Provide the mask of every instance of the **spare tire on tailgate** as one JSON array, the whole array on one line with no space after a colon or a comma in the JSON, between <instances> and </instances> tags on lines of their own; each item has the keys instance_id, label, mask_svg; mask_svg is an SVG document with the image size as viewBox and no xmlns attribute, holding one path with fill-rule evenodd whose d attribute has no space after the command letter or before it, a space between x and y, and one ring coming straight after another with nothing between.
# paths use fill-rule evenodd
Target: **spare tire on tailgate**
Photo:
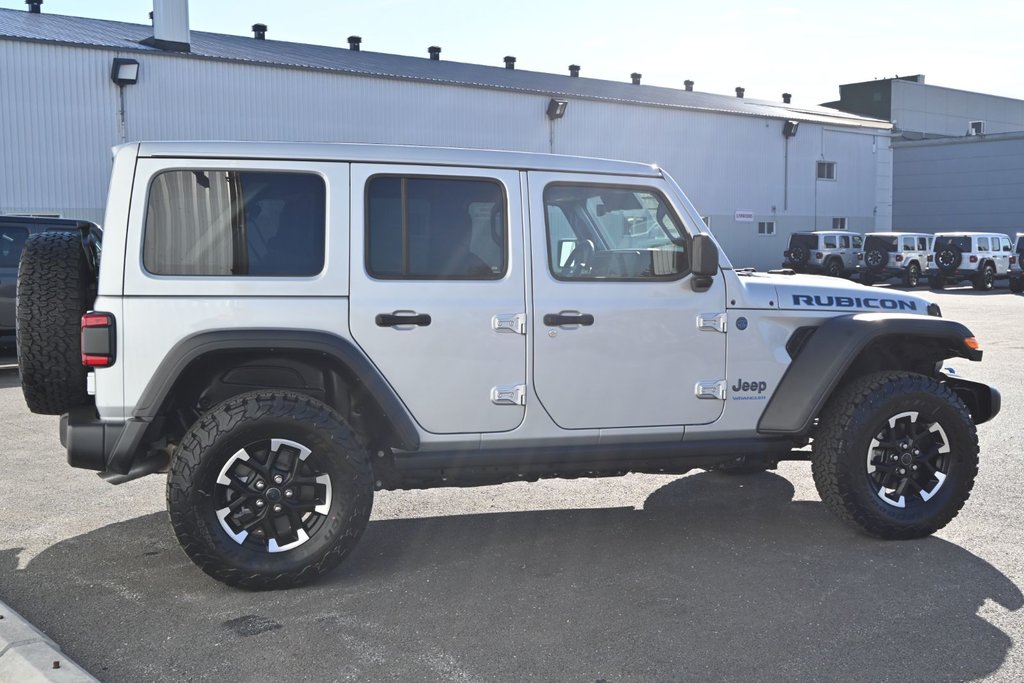
<instances>
[{"instance_id":1,"label":"spare tire on tailgate","mask_svg":"<svg viewBox=\"0 0 1024 683\"><path fill-rule=\"evenodd\" d=\"M81 316L93 305L96 292L96 275L80 231L69 230L38 233L29 237L20 261L17 286L16 330L19 366L24 397L30 410L35 413L58 415L86 402L86 369L81 363L80 333Z\"/></svg>"}]
</instances>

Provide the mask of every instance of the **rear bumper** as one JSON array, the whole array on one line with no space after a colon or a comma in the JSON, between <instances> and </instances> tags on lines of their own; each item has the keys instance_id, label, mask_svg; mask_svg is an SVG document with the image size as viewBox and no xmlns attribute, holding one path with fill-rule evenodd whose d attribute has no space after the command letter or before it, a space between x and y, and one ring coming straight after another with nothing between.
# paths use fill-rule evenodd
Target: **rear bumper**
<instances>
[{"instance_id":1,"label":"rear bumper","mask_svg":"<svg viewBox=\"0 0 1024 683\"><path fill-rule=\"evenodd\" d=\"M117 474L125 474L131 469L142 446L145 433L150 423L134 419L123 422L105 422L100 420L92 406L80 406L61 416L60 423L60 439L67 452L68 463L73 467Z\"/></svg>"}]
</instances>

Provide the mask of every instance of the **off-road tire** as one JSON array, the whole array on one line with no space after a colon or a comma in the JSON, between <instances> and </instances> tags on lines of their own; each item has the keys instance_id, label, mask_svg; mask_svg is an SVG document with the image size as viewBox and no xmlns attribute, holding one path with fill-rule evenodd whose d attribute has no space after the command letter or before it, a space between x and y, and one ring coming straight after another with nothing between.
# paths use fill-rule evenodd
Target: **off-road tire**
<instances>
[{"instance_id":1,"label":"off-road tire","mask_svg":"<svg viewBox=\"0 0 1024 683\"><path fill-rule=\"evenodd\" d=\"M975 290L982 291L989 291L993 289L995 280L995 268L990 264L986 264L973 279L972 285Z\"/></svg>"},{"instance_id":2,"label":"off-road tire","mask_svg":"<svg viewBox=\"0 0 1024 683\"><path fill-rule=\"evenodd\" d=\"M791 248L789 258L790 262L799 265L803 265L808 261L810 254L810 250L805 247L799 246Z\"/></svg>"},{"instance_id":3,"label":"off-road tire","mask_svg":"<svg viewBox=\"0 0 1024 683\"><path fill-rule=\"evenodd\" d=\"M910 263L906 269L903 278L903 283L906 288L914 288L918 286L920 279L920 267L915 263Z\"/></svg>"},{"instance_id":4,"label":"off-road tire","mask_svg":"<svg viewBox=\"0 0 1024 683\"><path fill-rule=\"evenodd\" d=\"M884 372L857 378L829 401L820 418L820 426L813 443L812 473L818 491L825 505L842 520L873 536L889 539L908 539L926 536L945 526L955 517L969 497L978 469L978 444L976 428L966 407L951 389L932 378L912 373ZM940 486L932 489L930 498L912 500L902 508L885 501L869 477L868 466L872 442L890 426L890 419L912 413L925 424L934 423L940 426L949 447L943 463L947 470Z\"/></svg>"},{"instance_id":5,"label":"off-road tire","mask_svg":"<svg viewBox=\"0 0 1024 683\"><path fill-rule=\"evenodd\" d=\"M95 276L89 264L80 233L72 230L36 233L27 240L19 265L16 304L16 332L19 366L23 393L30 411L41 414L60 415L87 401L86 384L87 369L82 365L80 341L82 315L92 306L95 298Z\"/></svg>"},{"instance_id":6,"label":"off-road tire","mask_svg":"<svg viewBox=\"0 0 1024 683\"><path fill-rule=\"evenodd\" d=\"M952 273L963 263L963 252L957 247L950 244L935 252L934 260L937 268L944 273Z\"/></svg>"},{"instance_id":7,"label":"off-road tire","mask_svg":"<svg viewBox=\"0 0 1024 683\"><path fill-rule=\"evenodd\" d=\"M1011 277L1009 280L1009 288L1011 292L1015 293L1019 293L1024 292L1024 278L1018 277Z\"/></svg>"},{"instance_id":8,"label":"off-road tire","mask_svg":"<svg viewBox=\"0 0 1024 683\"><path fill-rule=\"evenodd\" d=\"M831 277L843 277L843 267L842 262L838 259L833 259L828 261L825 267L825 274Z\"/></svg>"},{"instance_id":9,"label":"off-road tire","mask_svg":"<svg viewBox=\"0 0 1024 683\"><path fill-rule=\"evenodd\" d=\"M233 586L258 590L293 587L306 583L333 569L353 550L369 519L373 495L373 478L368 455L342 417L328 406L308 396L282 391L255 391L231 398L210 409L186 432L172 459L167 484L167 501L171 524L184 551L194 563L213 578ZM231 489L218 483L242 448L253 455L245 464L258 459L259 445L274 439L285 439L309 447L312 464L329 477L329 510L322 512L307 540L285 551L250 545L260 532L253 533L248 544L229 535L217 513L220 489ZM259 486L257 473L250 475L251 486ZM289 485L286 477L278 495Z\"/></svg>"}]
</instances>

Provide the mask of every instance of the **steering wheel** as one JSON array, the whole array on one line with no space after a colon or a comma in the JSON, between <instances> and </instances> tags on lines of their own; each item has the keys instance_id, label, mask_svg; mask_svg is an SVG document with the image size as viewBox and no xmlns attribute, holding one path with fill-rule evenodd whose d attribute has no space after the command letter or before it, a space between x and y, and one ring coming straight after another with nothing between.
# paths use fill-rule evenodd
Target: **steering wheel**
<instances>
[{"instance_id":1,"label":"steering wheel","mask_svg":"<svg viewBox=\"0 0 1024 683\"><path fill-rule=\"evenodd\" d=\"M561 273L566 276L579 276L589 271L595 248L591 240L582 240L577 243L561 268Z\"/></svg>"}]
</instances>

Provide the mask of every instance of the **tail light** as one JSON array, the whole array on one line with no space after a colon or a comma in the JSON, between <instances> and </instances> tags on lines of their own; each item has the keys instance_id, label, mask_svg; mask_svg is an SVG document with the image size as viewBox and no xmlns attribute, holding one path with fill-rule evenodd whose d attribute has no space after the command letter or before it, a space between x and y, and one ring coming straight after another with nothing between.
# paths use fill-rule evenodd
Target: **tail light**
<instances>
[{"instance_id":1,"label":"tail light","mask_svg":"<svg viewBox=\"0 0 1024 683\"><path fill-rule=\"evenodd\" d=\"M91 311L81 317L81 364L88 367L108 367L114 364L115 356L115 328L113 315L108 313Z\"/></svg>"},{"instance_id":2,"label":"tail light","mask_svg":"<svg viewBox=\"0 0 1024 683\"><path fill-rule=\"evenodd\" d=\"M898 262L902 262L904 257L903 256L902 254L897 254L895 258L895 261Z\"/></svg>"},{"instance_id":3,"label":"tail light","mask_svg":"<svg viewBox=\"0 0 1024 683\"><path fill-rule=\"evenodd\" d=\"M969 259L970 263L974 263L978 262L978 257L975 255L971 255Z\"/></svg>"}]
</instances>

